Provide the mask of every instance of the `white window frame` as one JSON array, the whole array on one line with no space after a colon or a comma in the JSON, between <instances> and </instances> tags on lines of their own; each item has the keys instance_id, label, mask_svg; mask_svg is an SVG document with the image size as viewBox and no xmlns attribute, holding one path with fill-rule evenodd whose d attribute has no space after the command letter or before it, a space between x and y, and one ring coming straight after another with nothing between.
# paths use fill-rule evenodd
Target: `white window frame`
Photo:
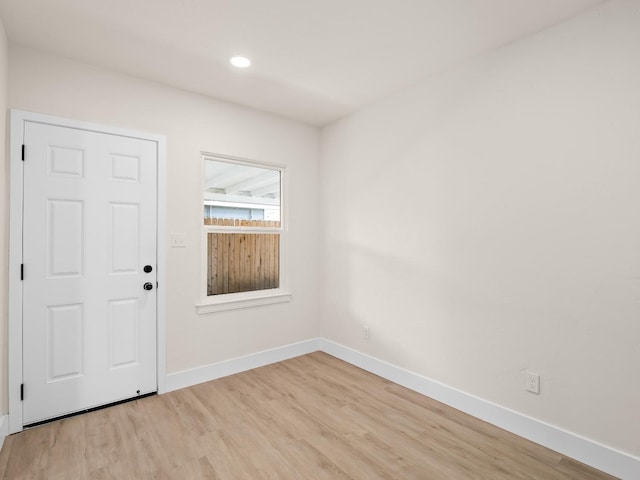
<instances>
[{"instance_id":1,"label":"white window frame","mask_svg":"<svg viewBox=\"0 0 640 480\"><path fill-rule=\"evenodd\" d=\"M204 169L206 160L213 160L240 165L280 171L280 227L244 227L209 225L202 224L202 211L199 216L201 224L201 258L200 265L201 301L196 306L198 314L205 314L291 301L292 295L288 287L287 276L287 233L288 207L286 191L287 183L287 170L285 166L273 164L208 152L201 152L202 170L201 195L202 200L200 204L201 210L204 203L204 192L205 178ZM207 295L207 267L208 263L207 238L208 233L276 233L280 235L279 246L279 288L244 292L223 294L212 296Z\"/></svg>"}]
</instances>

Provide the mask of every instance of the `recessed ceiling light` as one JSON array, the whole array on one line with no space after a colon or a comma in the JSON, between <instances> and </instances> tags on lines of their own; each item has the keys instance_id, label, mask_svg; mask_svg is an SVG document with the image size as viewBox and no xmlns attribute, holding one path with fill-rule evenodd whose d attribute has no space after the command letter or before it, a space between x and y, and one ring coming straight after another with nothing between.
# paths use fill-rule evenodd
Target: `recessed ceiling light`
<instances>
[{"instance_id":1,"label":"recessed ceiling light","mask_svg":"<svg viewBox=\"0 0 640 480\"><path fill-rule=\"evenodd\" d=\"M240 56L235 56L230 59L230 63L234 66L238 68L246 68L250 66L251 62L248 58Z\"/></svg>"}]
</instances>

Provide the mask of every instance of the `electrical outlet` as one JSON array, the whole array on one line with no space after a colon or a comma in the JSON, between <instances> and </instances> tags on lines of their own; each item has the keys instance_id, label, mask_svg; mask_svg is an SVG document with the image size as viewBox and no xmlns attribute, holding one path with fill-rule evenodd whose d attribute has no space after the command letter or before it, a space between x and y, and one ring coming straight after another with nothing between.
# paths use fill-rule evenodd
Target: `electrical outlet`
<instances>
[{"instance_id":1,"label":"electrical outlet","mask_svg":"<svg viewBox=\"0 0 640 480\"><path fill-rule=\"evenodd\" d=\"M363 337L365 340L369 340L370 338L370 327L365 325L364 327L363 325Z\"/></svg>"},{"instance_id":2,"label":"electrical outlet","mask_svg":"<svg viewBox=\"0 0 640 480\"><path fill-rule=\"evenodd\" d=\"M526 376L526 383L525 387L527 391L536 394L540 394L540 375L536 373L527 371L525 372Z\"/></svg>"}]
</instances>

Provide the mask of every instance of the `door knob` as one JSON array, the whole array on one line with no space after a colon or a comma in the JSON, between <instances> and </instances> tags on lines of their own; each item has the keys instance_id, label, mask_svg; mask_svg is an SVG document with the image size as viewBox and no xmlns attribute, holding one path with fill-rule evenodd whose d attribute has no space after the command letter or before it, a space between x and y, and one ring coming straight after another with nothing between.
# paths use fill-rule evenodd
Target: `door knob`
<instances>
[{"instance_id":1,"label":"door knob","mask_svg":"<svg viewBox=\"0 0 640 480\"><path fill-rule=\"evenodd\" d=\"M148 291L153 289L153 284L150 282L146 282L143 287L144 289Z\"/></svg>"}]
</instances>

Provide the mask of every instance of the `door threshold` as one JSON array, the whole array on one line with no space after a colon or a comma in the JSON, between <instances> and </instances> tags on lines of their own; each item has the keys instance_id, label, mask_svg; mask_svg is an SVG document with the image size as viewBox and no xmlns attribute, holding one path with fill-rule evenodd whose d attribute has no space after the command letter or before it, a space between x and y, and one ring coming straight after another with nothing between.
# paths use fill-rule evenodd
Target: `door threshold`
<instances>
[{"instance_id":1,"label":"door threshold","mask_svg":"<svg viewBox=\"0 0 640 480\"><path fill-rule=\"evenodd\" d=\"M29 424L23 426L24 429L32 428L60 420L104 409L125 403L126 403L152 396L157 394L157 392L151 392L146 394L140 395L122 400L79 411L56 417L36 422Z\"/></svg>"}]
</instances>

